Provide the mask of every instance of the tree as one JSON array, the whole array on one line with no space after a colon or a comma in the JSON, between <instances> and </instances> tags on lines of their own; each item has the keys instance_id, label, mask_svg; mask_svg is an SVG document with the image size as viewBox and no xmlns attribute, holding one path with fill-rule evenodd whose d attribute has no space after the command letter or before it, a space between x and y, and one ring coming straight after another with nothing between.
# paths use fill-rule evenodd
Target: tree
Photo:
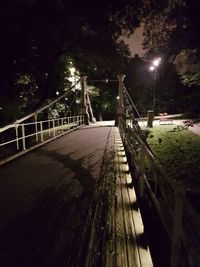
<instances>
[{"instance_id":1,"label":"tree","mask_svg":"<svg viewBox=\"0 0 200 267\"><path fill-rule=\"evenodd\" d=\"M120 53L127 57L127 48L120 42L118 42L118 37L124 32L130 33L138 24L133 7L134 3L130 4L128 0L122 1L118 1L110 0L101 2L96 0L79 1L77 0L70 1L60 0L44 0L22 1L12 0L3 2L0 14L0 29L3 37L0 44L1 58L0 88L1 92L2 107L11 100L11 96L15 95L13 102L20 97L15 81L21 75L32 76L38 90L34 92L37 96L37 102L34 108L42 104L45 100L53 95L56 90L56 83L59 66L64 62L63 58L74 58L74 64L78 67L85 66L87 61L87 68L81 70L82 72L89 73L95 69L102 70L102 74L111 71L114 64L110 64L111 60L118 57Z\"/></svg>"},{"instance_id":2,"label":"tree","mask_svg":"<svg viewBox=\"0 0 200 267\"><path fill-rule=\"evenodd\" d=\"M200 41L198 34L200 23L199 13L200 9L200 2L193 0L175 0L171 1L167 0L163 1L149 1L143 0L143 9L140 9L140 20L144 26L144 47L148 50L147 57L152 58L155 56L161 55L164 62L168 65L168 69L165 68L165 78L163 78L166 82L170 77L171 70L175 65L178 75L175 76L181 80L186 87L184 91L185 99L191 98L194 100L188 101L188 111L193 110L193 106L196 106L197 99L200 100L200 92L198 88L200 72L200 65L198 61L200 53ZM200 110L196 109L196 115L200 114ZM180 97L181 90L179 94Z\"/></svg>"},{"instance_id":3,"label":"tree","mask_svg":"<svg viewBox=\"0 0 200 267\"><path fill-rule=\"evenodd\" d=\"M192 65L196 65L196 69L192 68L194 73L200 71L200 66L197 62L197 58L200 52L200 41L197 34L199 29L200 23L199 13L200 9L200 4L198 1L180 0L168 1L170 0L162 1L162 2L157 0L153 2L151 2L144 0L143 2L144 4L140 19L144 24L144 45L148 50L150 55L153 56L161 54L169 61L176 63L175 59L179 56L179 61L184 58L185 61L187 57L187 64ZM188 70L184 65L185 70L180 69L180 64L178 70L182 74L188 72Z\"/></svg>"},{"instance_id":4,"label":"tree","mask_svg":"<svg viewBox=\"0 0 200 267\"><path fill-rule=\"evenodd\" d=\"M187 106L184 101L185 101L185 97L188 93L187 88L181 84L180 77L177 73L175 66L169 63L161 64L158 69L156 75L156 81L155 76L149 69L151 62L149 62L143 58L136 56L132 58L127 66L125 82L126 87L128 90L136 107L141 115L145 116L147 115L147 111L153 109L153 105L154 85L155 87L155 93L156 99L155 104L156 110L156 114L163 112L174 113L183 113L187 111Z\"/></svg>"}]
</instances>

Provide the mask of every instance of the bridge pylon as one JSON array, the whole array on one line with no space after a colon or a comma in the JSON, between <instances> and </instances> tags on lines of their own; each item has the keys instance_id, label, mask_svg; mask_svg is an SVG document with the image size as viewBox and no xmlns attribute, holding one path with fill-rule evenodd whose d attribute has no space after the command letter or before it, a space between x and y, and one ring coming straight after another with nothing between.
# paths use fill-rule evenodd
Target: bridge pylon
<instances>
[{"instance_id":1,"label":"bridge pylon","mask_svg":"<svg viewBox=\"0 0 200 267\"><path fill-rule=\"evenodd\" d=\"M125 108L124 107L124 98L123 94L124 88L124 83L123 83L125 76L124 74L121 74L117 76L119 82L118 91L118 102L116 114L115 125L118 126L119 124L120 118L123 116Z\"/></svg>"},{"instance_id":2,"label":"bridge pylon","mask_svg":"<svg viewBox=\"0 0 200 267\"><path fill-rule=\"evenodd\" d=\"M87 76L83 76L81 80L81 89L82 87L81 96L81 107L80 112L79 114L84 116L84 123L87 125L89 125L89 117L87 105L87 81L86 83Z\"/></svg>"}]
</instances>

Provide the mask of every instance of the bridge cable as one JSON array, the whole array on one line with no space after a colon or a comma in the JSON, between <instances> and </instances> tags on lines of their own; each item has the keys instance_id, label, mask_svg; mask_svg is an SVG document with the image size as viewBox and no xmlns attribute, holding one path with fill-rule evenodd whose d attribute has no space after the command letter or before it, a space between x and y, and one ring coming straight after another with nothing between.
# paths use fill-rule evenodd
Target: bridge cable
<instances>
[{"instance_id":1,"label":"bridge cable","mask_svg":"<svg viewBox=\"0 0 200 267\"><path fill-rule=\"evenodd\" d=\"M128 105L131 106L132 114L131 114L134 119L135 119L134 113L133 112L133 108L139 118L141 119L142 118L139 112L132 99L130 96L130 95L127 90L125 86L124 85L124 89L123 87L125 95L127 98ZM142 121L143 126L145 126L144 122Z\"/></svg>"},{"instance_id":2,"label":"bridge cable","mask_svg":"<svg viewBox=\"0 0 200 267\"><path fill-rule=\"evenodd\" d=\"M69 112L71 108L75 101L78 94L78 89L75 93L75 95L68 109L67 108L66 117Z\"/></svg>"},{"instance_id":3,"label":"bridge cable","mask_svg":"<svg viewBox=\"0 0 200 267\"><path fill-rule=\"evenodd\" d=\"M91 117L91 121L95 123L96 121L95 116L94 118L93 110L91 104L90 98L88 93L86 93L86 98L89 110Z\"/></svg>"}]
</instances>

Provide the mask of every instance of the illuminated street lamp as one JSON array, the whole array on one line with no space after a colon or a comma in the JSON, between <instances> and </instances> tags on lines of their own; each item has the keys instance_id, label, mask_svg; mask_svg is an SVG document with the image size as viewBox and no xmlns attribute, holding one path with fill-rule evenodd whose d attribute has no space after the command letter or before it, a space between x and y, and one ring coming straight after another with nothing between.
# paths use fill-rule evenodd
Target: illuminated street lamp
<instances>
[{"instance_id":1,"label":"illuminated street lamp","mask_svg":"<svg viewBox=\"0 0 200 267\"><path fill-rule=\"evenodd\" d=\"M150 71L154 71L155 70L155 66L150 66L149 70L150 68Z\"/></svg>"},{"instance_id":2,"label":"illuminated street lamp","mask_svg":"<svg viewBox=\"0 0 200 267\"><path fill-rule=\"evenodd\" d=\"M160 57L156 59L154 59L153 64L154 67L158 67L161 61L161 58Z\"/></svg>"},{"instance_id":3,"label":"illuminated street lamp","mask_svg":"<svg viewBox=\"0 0 200 267\"><path fill-rule=\"evenodd\" d=\"M161 62L161 58L160 57L155 59L154 59L151 66L150 66L149 70L153 72L154 76L154 81L153 96L153 110L155 113L155 109L156 93L156 85L157 73L157 69Z\"/></svg>"}]
</instances>

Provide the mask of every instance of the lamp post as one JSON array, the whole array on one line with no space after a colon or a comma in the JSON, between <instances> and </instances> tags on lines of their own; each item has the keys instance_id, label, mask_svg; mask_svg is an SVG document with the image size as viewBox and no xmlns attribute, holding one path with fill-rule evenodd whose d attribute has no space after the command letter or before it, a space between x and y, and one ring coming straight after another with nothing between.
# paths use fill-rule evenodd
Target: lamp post
<instances>
[{"instance_id":1,"label":"lamp post","mask_svg":"<svg viewBox=\"0 0 200 267\"><path fill-rule=\"evenodd\" d=\"M153 78L154 82L153 87L153 103L152 110L148 110L147 127L153 127L153 123L155 114L156 95L156 82L157 74L156 70L157 72L157 67L158 67L161 61L161 58L157 58L152 61L152 65L149 68L149 70L153 72Z\"/></svg>"},{"instance_id":2,"label":"lamp post","mask_svg":"<svg viewBox=\"0 0 200 267\"><path fill-rule=\"evenodd\" d=\"M149 70L153 72L154 85L153 86L153 110L155 114L155 110L156 96L156 85L157 73L157 69L160 64L161 60L161 58L157 58L155 59L154 59L151 66L150 66Z\"/></svg>"}]
</instances>

